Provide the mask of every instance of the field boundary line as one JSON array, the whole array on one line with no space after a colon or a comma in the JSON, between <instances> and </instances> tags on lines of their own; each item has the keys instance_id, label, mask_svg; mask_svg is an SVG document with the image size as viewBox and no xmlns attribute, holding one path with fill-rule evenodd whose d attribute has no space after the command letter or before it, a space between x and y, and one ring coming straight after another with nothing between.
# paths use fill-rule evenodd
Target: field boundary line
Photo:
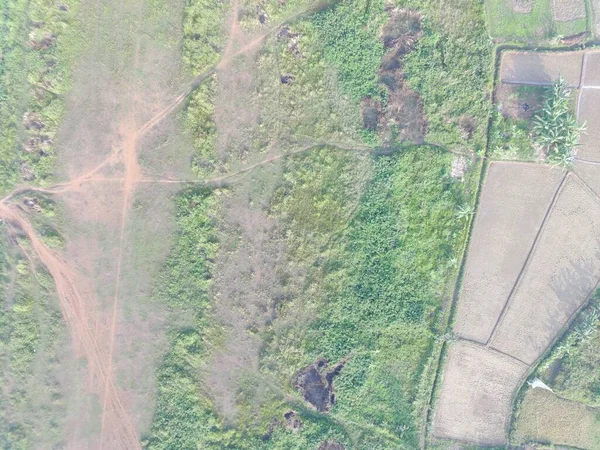
<instances>
[{"instance_id":1,"label":"field boundary line","mask_svg":"<svg viewBox=\"0 0 600 450\"><path fill-rule=\"evenodd\" d=\"M577 180L581 183L586 191L595 199L599 206L600 206L600 197L589 185L580 175L573 171L574 176L576 176Z\"/></svg>"},{"instance_id":2,"label":"field boundary line","mask_svg":"<svg viewBox=\"0 0 600 450\"><path fill-rule=\"evenodd\" d=\"M553 196L536 235L528 253L525 261L509 294L501 312L495 324L489 337L486 342L486 346L492 346L497 331L503 322L522 279L528 268L531 260L534 254L540 239L545 229L550 216L559 198L570 172L566 171L559 184Z\"/></svg>"},{"instance_id":3,"label":"field boundary line","mask_svg":"<svg viewBox=\"0 0 600 450\"><path fill-rule=\"evenodd\" d=\"M575 160L581 162L585 164L596 165L600 165L600 161L595 161L579 158L576 157Z\"/></svg>"},{"instance_id":4,"label":"field boundary line","mask_svg":"<svg viewBox=\"0 0 600 450\"><path fill-rule=\"evenodd\" d=\"M497 349L488 346L479 342L469 339L459 337L454 342L462 342L469 345L483 349L489 352L510 360L524 366L524 367L529 368L531 365L509 354Z\"/></svg>"}]
</instances>

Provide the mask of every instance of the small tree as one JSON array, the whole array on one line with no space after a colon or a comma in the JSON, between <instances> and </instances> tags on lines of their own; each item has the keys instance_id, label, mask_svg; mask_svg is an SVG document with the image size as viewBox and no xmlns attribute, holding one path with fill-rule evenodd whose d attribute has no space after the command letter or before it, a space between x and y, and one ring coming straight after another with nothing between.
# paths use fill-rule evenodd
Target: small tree
<instances>
[{"instance_id":1,"label":"small tree","mask_svg":"<svg viewBox=\"0 0 600 450\"><path fill-rule=\"evenodd\" d=\"M535 140L544 150L550 163L564 167L568 167L572 164L574 157L574 149L579 143L580 133L586 129L584 125L578 124L577 120L571 109L571 97L572 91L561 77L553 85L552 90L539 113L535 115L533 128Z\"/></svg>"}]
</instances>

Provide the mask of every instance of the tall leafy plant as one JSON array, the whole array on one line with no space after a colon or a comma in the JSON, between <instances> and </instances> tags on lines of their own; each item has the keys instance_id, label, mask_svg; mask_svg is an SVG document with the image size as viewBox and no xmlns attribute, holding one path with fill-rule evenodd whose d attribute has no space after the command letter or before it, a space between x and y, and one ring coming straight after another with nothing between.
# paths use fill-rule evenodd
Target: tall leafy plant
<instances>
[{"instance_id":1,"label":"tall leafy plant","mask_svg":"<svg viewBox=\"0 0 600 450\"><path fill-rule=\"evenodd\" d=\"M575 148L579 145L580 134L585 130L585 125L579 124L572 110L571 105L572 90L568 87L563 79L559 78L554 84L551 91L540 112L535 116L533 129L535 142L542 147L550 163L564 167L569 167L573 161Z\"/></svg>"}]
</instances>

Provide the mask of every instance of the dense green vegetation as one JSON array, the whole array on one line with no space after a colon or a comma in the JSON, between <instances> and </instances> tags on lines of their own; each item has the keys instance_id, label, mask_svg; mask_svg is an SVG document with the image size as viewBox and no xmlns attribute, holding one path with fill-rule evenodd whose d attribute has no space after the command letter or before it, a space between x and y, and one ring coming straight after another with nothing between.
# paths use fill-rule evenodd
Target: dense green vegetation
<instances>
[{"instance_id":1,"label":"dense green vegetation","mask_svg":"<svg viewBox=\"0 0 600 450\"><path fill-rule=\"evenodd\" d=\"M28 1L12 0L3 6L3 13L0 19L0 123L0 190L5 191L19 181L46 183L52 178L54 157L53 142L64 111L64 94L70 87L70 74L76 53L81 51L82 41L73 23L79 2L75 0L65 0L59 4L46 0Z\"/></svg>"},{"instance_id":2,"label":"dense green vegetation","mask_svg":"<svg viewBox=\"0 0 600 450\"><path fill-rule=\"evenodd\" d=\"M491 105L489 100L492 68L492 47L487 35L481 3L467 0L454 0L442 3L434 0L422 1L405 0L399 2L401 6L413 8L424 15L423 28L424 33L415 49L405 57L404 70L409 85L419 93L423 99L428 127L426 141L446 146L450 148L482 152L485 148L487 125Z\"/></svg>"},{"instance_id":3,"label":"dense green vegetation","mask_svg":"<svg viewBox=\"0 0 600 450\"><path fill-rule=\"evenodd\" d=\"M210 67L218 61L220 47L223 45L224 35L224 20L227 10L227 3L208 0L187 0L184 11L183 28L184 35L182 55L184 63L196 76Z\"/></svg>"},{"instance_id":4,"label":"dense green vegetation","mask_svg":"<svg viewBox=\"0 0 600 450\"><path fill-rule=\"evenodd\" d=\"M579 142L580 133L584 130L584 126L580 125L572 109L572 90L568 88L563 80L559 79L553 86L541 110L535 117L533 129L535 140L543 149L549 162L560 166L567 167L572 163L574 156L574 150Z\"/></svg>"},{"instance_id":5,"label":"dense green vegetation","mask_svg":"<svg viewBox=\"0 0 600 450\"><path fill-rule=\"evenodd\" d=\"M521 39L534 41L548 38L553 36L553 20L551 8L551 0L533 0L531 13L523 13L515 12L510 6L510 2L506 0L490 0L485 2L490 30L491 35L496 38L503 38L516 40Z\"/></svg>"},{"instance_id":6,"label":"dense green vegetation","mask_svg":"<svg viewBox=\"0 0 600 450\"><path fill-rule=\"evenodd\" d=\"M380 31L386 19L383 0L359 0L353 1L340 2L335 6L315 16L313 20L316 30L317 38L322 44L325 58L331 66L336 68L342 89L355 101L359 101L365 97L380 96L382 87L378 84L377 73L384 51L383 43L380 37Z\"/></svg>"},{"instance_id":7,"label":"dense green vegetation","mask_svg":"<svg viewBox=\"0 0 600 450\"><path fill-rule=\"evenodd\" d=\"M500 159L519 160L532 160L534 156L534 150L532 144L531 129L531 125L529 121L516 119L503 116L501 112L496 112L494 115L490 138L490 152L492 157Z\"/></svg>"},{"instance_id":8,"label":"dense green vegetation","mask_svg":"<svg viewBox=\"0 0 600 450\"><path fill-rule=\"evenodd\" d=\"M398 155L377 158L373 162L373 174L348 225L343 225L344 208L352 208L351 198L335 197L333 186L346 184L332 179L326 185L308 174L323 173L348 173L326 159L342 159L339 153L326 156L318 153L296 163L299 167L289 174L294 188L286 191L283 208L290 223L290 248L300 261L312 268L301 298L281 306L282 317L293 316L300 306L315 311L316 319L307 325L306 335L295 326L282 335L273 334L267 367L278 373L287 373L302 361L288 358L304 354L307 362L322 356L333 362L348 358L348 362L335 384L338 402L331 414L349 423L373 424L401 438L407 445L417 445L416 424L420 412L413 409L420 374L432 343L432 329L447 270L452 266L461 225L454 214L460 199L460 189L449 177L449 156L426 148L415 148ZM313 236L315 230L321 230L328 244L314 247L312 251L298 254L316 240ZM308 209L304 200L307 189L313 202L324 209ZM303 336L297 351L291 348L292 337Z\"/></svg>"}]
</instances>

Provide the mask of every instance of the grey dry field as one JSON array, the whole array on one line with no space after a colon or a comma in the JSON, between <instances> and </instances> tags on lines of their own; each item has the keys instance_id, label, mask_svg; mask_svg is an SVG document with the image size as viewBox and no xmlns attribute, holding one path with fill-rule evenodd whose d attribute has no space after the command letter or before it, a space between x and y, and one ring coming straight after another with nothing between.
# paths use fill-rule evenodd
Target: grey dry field
<instances>
[{"instance_id":1,"label":"grey dry field","mask_svg":"<svg viewBox=\"0 0 600 450\"><path fill-rule=\"evenodd\" d=\"M581 78L583 59L583 52L563 52L541 53L530 51L509 51L503 53L500 71L500 78L501 82L516 84L551 85L560 75L570 87L579 87Z\"/></svg>"},{"instance_id":2,"label":"grey dry field","mask_svg":"<svg viewBox=\"0 0 600 450\"><path fill-rule=\"evenodd\" d=\"M569 175L551 212L529 262L504 315L490 342L490 346L532 365L556 338L567 322L592 292L600 276L600 242L597 237L600 232L600 202L574 175Z\"/></svg>"},{"instance_id":3,"label":"grey dry field","mask_svg":"<svg viewBox=\"0 0 600 450\"><path fill-rule=\"evenodd\" d=\"M547 166L508 162L492 162L489 167L471 239L469 252L454 324L454 331L461 337L483 343L487 342L523 266L562 177L562 173Z\"/></svg>"},{"instance_id":4,"label":"grey dry field","mask_svg":"<svg viewBox=\"0 0 600 450\"><path fill-rule=\"evenodd\" d=\"M511 358L480 345L463 341L450 344L435 415L433 422L433 432L436 437L487 446L499 446L506 444L506 436L513 396L529 367Z\"/></svg>"}]
</instances>

